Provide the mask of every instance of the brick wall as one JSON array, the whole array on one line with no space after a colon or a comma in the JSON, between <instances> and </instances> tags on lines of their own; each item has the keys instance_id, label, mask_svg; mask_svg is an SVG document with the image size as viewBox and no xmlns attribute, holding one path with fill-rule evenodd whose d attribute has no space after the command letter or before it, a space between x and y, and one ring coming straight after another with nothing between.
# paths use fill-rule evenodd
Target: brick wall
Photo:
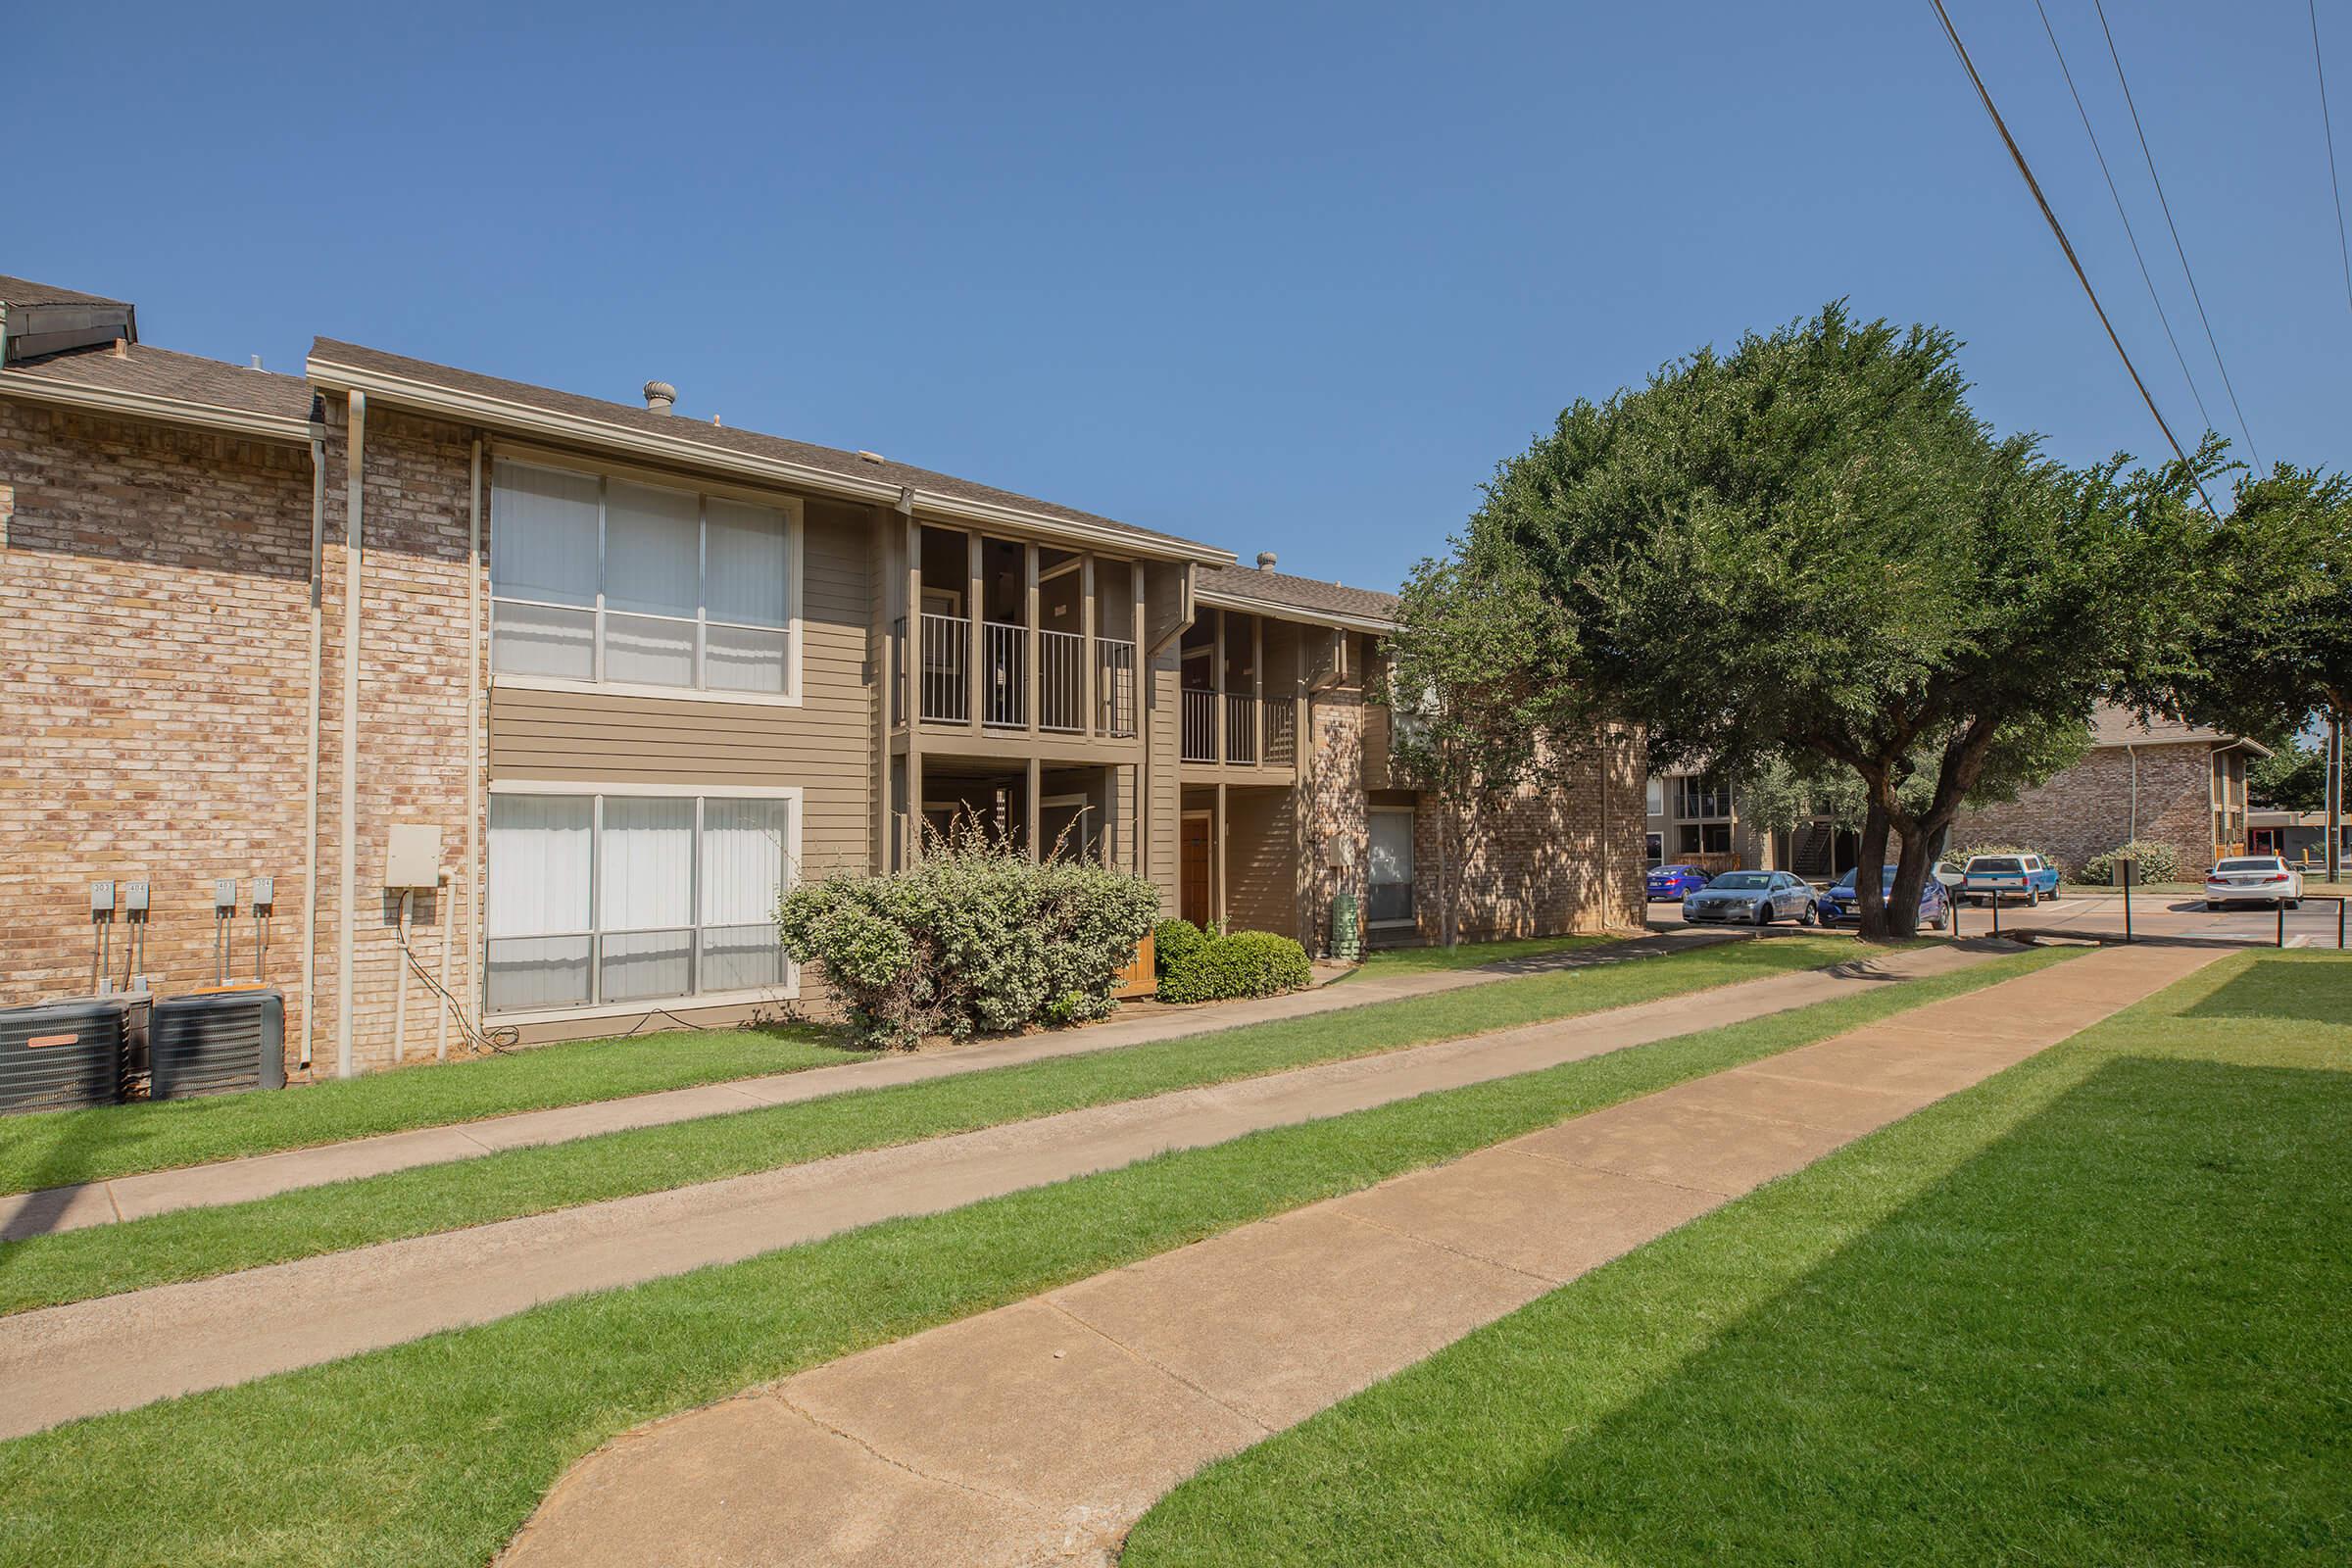
<instances>
[{"instance_id":1,"label":"brick wall","mask_svg":"<svg viewBox=\"0 0 2352 1568\"><path fill-rule=\"evenodd\" d=\"M1367 890L1363 849L1369 832L1364 777L1366 711L1360 692L1342 689L1317 694L1310 703L1311 744L1306 755L1303 780L1304 830L1299 872L1302 888L1301 939L1311 953L1327 952L1331 935L1330 908L1342 892L1355 897L1360 920ZM1326 863L1325 841L1336 833L1351 841L1356 851L1343 866Z\"/></svg>"},{"instance_id":2,"label":"brick wall","mask_svg":"<svg viewBox=\"0 0 2352 1568\"><path fill-rule=\"evenodd\" d=\"M2094 750L2080 762L2042 784L2022 792L2017 801L1960 813L1948 841L1955 850L1985 843L2019 844L2038 851L2071 874L2090 856L2118 848L2133 835L2133 755L2118 747ZM2204 743L2136 747L2137 837L2172 845L2186 869L2202 870L2212 856L2211 753Z\"/></svg>"},{"instance_id":3,"label":"brick wall","mask_svg":"<svg viewBox=\"0 0 2352 1568\"><path fill-rule=\"evenodd\" d=\"M276 917L267 976L287 991L289 1041L299 1035L311 481L306 450L0 401L0 1001L21 1002L88 994L91 984L90 880L148 880L152 888L144 969L167 994L211 983L215 975L214 878L238 878L241 910L256 873L274 877ZM235 922L237 971L250 977L253 929L248 910ZM126 921L115 924L114 979L124 979Z\"/></svg>"}]
</instances>

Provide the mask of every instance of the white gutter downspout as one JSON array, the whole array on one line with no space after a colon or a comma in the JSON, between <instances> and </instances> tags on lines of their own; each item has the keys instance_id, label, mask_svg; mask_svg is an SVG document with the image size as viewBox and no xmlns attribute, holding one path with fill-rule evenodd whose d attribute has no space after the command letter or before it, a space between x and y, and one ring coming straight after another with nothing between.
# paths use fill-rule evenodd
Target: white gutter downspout
<instances>
[{"instance_id":1,"label":"white gutter downspout","mask_svg":"<svg viewBox=\"0 0 2352 1568\"><path fill-rule=\"evenodd\" d=\"M481 661L480 557L482 534L482 439L474 438L471 451L469 542L466 565L469 619L467 678L466 822L466 897L467 906L468 948L466 965L467 997L477 1008L481 999L479 964L483 949L481 926L484 878L479 873L480 781L483 770L480 702Z\"/></svg>"},{"instance_id":2,"label":"white gutter downspout","mask_svg":"<svg viewBox=\"0 0 2352 1568\"><path fill-rule=\"evenodd\" d=\"M321 706L325 426L322 404L315 401L311 423L311 453L314 470L309 607L308 713L306 765L305 921L301 986L302 1033L298 1064L307 1071L313 1063L315 1027L318 815L318 759Z\"/></svg>"},{"instance_id":3,"label":"white gutter downspout","mask_svg":"<svg viewBox=\"0 0 2352 1568\"><path fill-rule=\"evenodd\" d=\"M2137 770L2136 761L2136 751L2133 745L2127 743L2126 748L2131 768L2130 779L2129 829L2126 843L2136 842Z\"/></svg>"},{"instance_id":4,"label":"white gutter downspout","mask_svg":"<svg viewBox=\"0 0 2352 1568\"><path fill-rule=\"evenodd\" d=\"M349 393L349 420L347 429L346 571L341 765L340 896L338 1008L336 1023L337 1077L353 1076L353 1006L358 887L356 869L359 670L363 552L363 492L366 393L356 390Z\"/></svg>"}]
</instances>

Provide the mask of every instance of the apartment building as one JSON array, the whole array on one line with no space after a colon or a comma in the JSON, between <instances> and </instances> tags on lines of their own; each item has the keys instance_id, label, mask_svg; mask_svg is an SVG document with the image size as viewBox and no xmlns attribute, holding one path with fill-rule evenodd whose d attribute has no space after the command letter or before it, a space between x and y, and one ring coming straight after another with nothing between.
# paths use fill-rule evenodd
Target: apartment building
<instances>
[{"instance_id":1,"label":"apartment building","mask_svg":"<svg viewBox=\"0 0 2352 1568\"><path fill-rule=\"evenodd\" d=\"M797 974L774 944L773 903L796 878L894 868L923 853L924 829L973 819L1036 853L1086 854L1154 881L1168 911L1325 941L1335 899L1353 896L1377 940L1416 941L1429 929L1434 808L1390 773L1385 716L1365 682L1395 605L1388 595L1239 564L1229 550L858 452L822 448L689 416L660 381L636 405L597 400L320 337L299 376L204 360L144 344L129 303L0 277L0 633L16 679L0 711L16 763L0 796L0 1001L30 1001L142 983L162 993L254 971L287 989L290 1070L356 1072L450 1050L454 1008L540 1040L821 1006L821 976ZM1569 931L1639 922L1638 746L1617 736L1570 789L1518 803L1467 867L1471 932ZM145 884L149 907L96 906L92 883Z\"/></svg>"}]
</instances>

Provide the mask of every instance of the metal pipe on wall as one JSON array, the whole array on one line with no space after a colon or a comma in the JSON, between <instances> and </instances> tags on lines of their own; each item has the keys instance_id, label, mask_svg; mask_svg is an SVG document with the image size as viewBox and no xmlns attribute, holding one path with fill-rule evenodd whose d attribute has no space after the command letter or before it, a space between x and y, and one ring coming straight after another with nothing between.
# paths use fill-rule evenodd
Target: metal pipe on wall
<instances>
[{"instance_id":1,"label":"metal pipe on wall","mask_svg":"<svg viewBox=\"0 0 2352 1568\"><path fill-rule=\"evenodd\" d=\"M481 602L483 509L482 472L483 441L477 436L471 445L469 538L466 566L469 624L467 675L466 811L466 849L463 883L466 898L467 949L466 981L469 1003L478 1009L483 1005L479 966L484 955L481 921L484 879L480 872L480 785L485 766L483 726L481 721L482 653ZM441 1055L446 1056L446 1022Z\"/></svg>"},{"instance_id":2,"label":"metal pipe on wall","mask_svg":"<svg viewBox=\"0 0 2352 1568\"><path fill-rule=\"evenodd\" d=\"M325 483L325 425L322 402L315 397L311 419L311 454L314 471L308 624L305 877L303 904L304 932L301 974L299 1065L307 1070L313 1063L315 1029L319 760L321 716L323 552Z\"/></svg>"},{"instance_id":3,"label":"metal pipe on wall","mask_svg":"<svg viewBox=\"0 0 2352 1568\"><path fill-rule=\"evenodd\" d=\"M363 554L363 484L365 442L366 393L355 389L349 393L346 498L346 580L341 755L340 895L341 901L338 962L338 1012L336 1022L337 1077L353 1076L353 1020L358 884L356 868L359 669Z\"/></svg>"}]
</instances>

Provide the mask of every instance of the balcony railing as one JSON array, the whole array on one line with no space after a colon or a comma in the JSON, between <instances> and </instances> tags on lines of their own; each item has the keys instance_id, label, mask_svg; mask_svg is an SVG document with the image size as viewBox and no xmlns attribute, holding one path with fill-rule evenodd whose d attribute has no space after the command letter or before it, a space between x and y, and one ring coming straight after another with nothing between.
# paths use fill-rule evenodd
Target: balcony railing
<instances>
[{"instance_id":1,"label":"balcony railing","mask_svg":"<svg viewBox=\"0 0 2352 1568\"><path fill-rule=\"evenodd\" d=\"M996 727L1024 727L1027 722L1026 627L1015 624L983 621L985 662L983 670L985 724Z\"/></svg>"},{"instance_id":2,"label":"balcony railing","mask_svg":"<svg viewBox=\"0 0 2352 1568\"><path fill-rule=\"evenodd\" d=\"M1263 759L1267 764L1277 766L1292 766L1296 764L1296 709L1292 703L1280 701L1265 704L1263 715L1264 742Z\"/></svg>"},{"instance_id":3,"label":"balcony railing","mask_svg":"<svg viewBox=\"0 0 2352 1568\"><path fill-rule=\"evenodd\" d=\"M1051 631L1040 632L1040 728L1061 733L1080 733L1085 730L1082 685L1084 637L1080 634Z\"/></svg>"},{"instance_id":4,"label":"balcony railing","mask_svg":"<svg viewBox=\"0 0 2352 1568\"><path fill-rule=\"evenodd\" d=\"M1214 763L1218 760L1215 737L1215 706L1218 696L1213 691L1187 689L1182 692L1181 760L1191 762Z\"/></svg>"},{"instance_id":5,"label":"balcony railing","mask_svg":"<svg viewBox=\"0 0 2352 1568\"><path fill-rule=\"evenodd\" d=\"M1097 639L1098 669L1097 674L1098 726L1105 733L1118 739L1136 736L1135 665L1136 646L1132 640Z\"/></svg>"},{"instance_id":6,"label":"balcony railing","mask_svg":"<svg viewBox=\"0 0 2352 1568\"><path fill-rule=\"evenodd\" d=\"M1235 764L1255 765L1258 755L1258 738L1256 726L1256 698L1251 695L1229 693L1225 695L1226 710L1226 762Z\"/></svg>"},{"instance_id":7,"label":"balcony railing","mask_svg":"<svg viewBox=\"0 0 2352 1568\"><path fill-rule=\"evenodd\" d=\"M1085 683L1088 640L1080 633L1036 631L1038 664L1033 695L1029 662L1031 629L1014 622L981 621L979 628L979 717L984 727L1020 730L1034 725L1054 733L1132 739L1140 733L1136 643L1121 639L1096 639L1094 712L1089 714ZM925 723L969 725L973 716L972 622L968 617L926 612L919 616L913 656L893 700L893 722L904 722L906 690L913 690L917 716ZM899 647L906 650L906 622L893 623Z\"/></svg>"}]
</instances>

